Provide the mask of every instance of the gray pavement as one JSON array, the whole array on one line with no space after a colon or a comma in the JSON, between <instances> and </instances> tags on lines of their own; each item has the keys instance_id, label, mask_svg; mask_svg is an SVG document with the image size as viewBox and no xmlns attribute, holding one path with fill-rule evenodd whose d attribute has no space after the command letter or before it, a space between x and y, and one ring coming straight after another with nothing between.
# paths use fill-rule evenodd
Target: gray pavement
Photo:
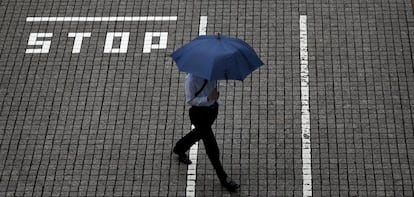
<instances>
[{"instance_id":1,"label":"gray pavement","mask_svg":"<svg viewBox=\"0 0 414 197\"><path fill-rule=\"evenodd\" d=\"M216 32L244 39L253 46L266 64L243 82L225 81L220 83L222 105L214 128L225 168L232 177L241 184L240 190L232 195L220 186L201 143L198 154L196 196L302 196L301 94L300 87L299 15L307 15L310 88L312 167L312 196L414 196L414 66L414 19L411 1L357 0L330 1L326 0L226 1L179 1L175 0L129 1L103 1L1 0L0 7L0 196L185 196L187 167L178 163L171 150L175 142L189 130L190 125L184 99L183 85L185 74L178 72L169 54L198 35L200 16L208 16L207 33L212 34ZM30 22L26 17L47 17L177 16L177 20L155 21L103 21L87 22L48 21ZM168 32L167 44L158 46L145 45L145 40L150 38L146 32ZM69 37L68 33L84 33L80 53L73 53L75 37ZM128 45L122 44L121 35L114 35L112 45L107 40L111 32L129 32ZM107 47L126 51L126 53L104 52ZM163 38L154 36L150 44L162 43ZM29 45L31 35L39 42ZM149 53L143 51L146 46L152 48Z\"/></svg>"}]
</instances>

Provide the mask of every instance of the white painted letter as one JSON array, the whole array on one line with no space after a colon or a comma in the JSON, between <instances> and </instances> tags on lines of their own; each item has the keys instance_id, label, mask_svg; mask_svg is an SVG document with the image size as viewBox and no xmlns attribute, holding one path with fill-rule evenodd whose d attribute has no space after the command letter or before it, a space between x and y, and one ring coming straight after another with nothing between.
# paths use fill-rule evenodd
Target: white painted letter
<instances>
[{"instance_id":1,"label":"white painted letter","mask_svg":"<svg viewBox=\"0 0 414 197\"><path fill-rule=\"evenodd\" d=\"M91 33L89 32L85 33L70 33L69 32L68 37L75 37L74 44L73 48L72 53L80 53L81 49L82 42L84 37L91 37Z\"/></svg>"},{"instance_id":2,"label":"white painted letter","mask_svg":"<svg viewBox=\"0 0 414 197\"><path fill-rule=\"evenodd\" d=\"M165 49L167 48L168 32L146 32L145 35L143 51L143 53L150 53L151 51L151 49ZM158 44L153 44L152 41L153 37L160 37L160 40Z\"/></svg>"},{"instance_id":3,"label":"white painted letter","mask_svg":"<svg viewBox=\"0 0 414 197\"><path fill-rule=\"evenodd\" d=\"M51 41L39 41L36 39L42 37L44 38L48 38L53 37L53 33L31 33L29 37L28 44L28 45L33 46L42 46L42 48L32 49L26 49L26 53L48 53L51 45Z\"/></svg>"},{"instance_id":4,"label":"white painted letter","mask_svg":"<svg viewBox=\"0 0 414 197\"><path fill-rule=\"evenodd\" d=\"M129 40L129 32L108 32L107 35L104 49L104 53L127 53L128 44ZM113 46L113 41L115 37L121 37L121 39L120 48L112 48Z\"/></svg>"}]
</instances>

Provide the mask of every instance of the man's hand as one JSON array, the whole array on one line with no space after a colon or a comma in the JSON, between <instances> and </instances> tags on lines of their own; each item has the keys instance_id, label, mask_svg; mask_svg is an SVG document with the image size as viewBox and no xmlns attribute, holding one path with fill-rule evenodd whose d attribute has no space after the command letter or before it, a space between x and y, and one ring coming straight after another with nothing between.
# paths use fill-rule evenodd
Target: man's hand
<instances>
[{"instance_id":1,"label":"man's hand","mask_svg":"<svg viewBox=\"0 0 414 197\"><path fill-rule=\"evenodd\" d=\"M219 91L218 93L217 89L214 89L210 94L208 97L209 102L210 101L217 100L219 97Z\"/></svg>"}]
</instances>

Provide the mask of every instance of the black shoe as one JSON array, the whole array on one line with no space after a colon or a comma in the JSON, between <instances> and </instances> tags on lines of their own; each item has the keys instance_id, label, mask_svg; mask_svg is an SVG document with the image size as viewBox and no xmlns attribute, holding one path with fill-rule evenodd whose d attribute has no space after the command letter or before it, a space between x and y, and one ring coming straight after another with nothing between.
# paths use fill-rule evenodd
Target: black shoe
<instances>
[{"instance_id":1,"label":"black shoe","mask_svg":"<svg viewBox=\"0 0 414 197\"><path fill-rule=\"evenodd\" d=\"M235 182L228 177L225 180L221 181L221 185L225 187L228 191L233 192L235 192L239 187L240 189L240 185Z\"/></svg>"},{"instance_id":2,"label":"black shoe","mask_svg":"<svg viewBox=\"0 0 414 197\"><path fill-rule=\"evenodd\" d=\"M178 155L179 158L178 159L179 161L187 165L193 164L192 163L192 162L189 158L187 154L183 153L178 153L174 151L174 153Z\"/></svg>"}]
</instances>

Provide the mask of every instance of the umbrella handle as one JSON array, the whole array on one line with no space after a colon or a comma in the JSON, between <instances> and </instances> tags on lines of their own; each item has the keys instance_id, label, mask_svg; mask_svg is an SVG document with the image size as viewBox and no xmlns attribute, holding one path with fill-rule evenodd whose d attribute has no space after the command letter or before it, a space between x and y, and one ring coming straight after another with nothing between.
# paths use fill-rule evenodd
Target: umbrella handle
<instances>
[{"instance_id":1,"label":"umbrella handle","mask_svg":"<svg viewBox=\"0 0 414 197\"><path fill-rule=\"evenodd\" d=\"M222 32L216 32L217 36L217 39L220 39L221 33Z\"/></svg>"}]
</instances>

